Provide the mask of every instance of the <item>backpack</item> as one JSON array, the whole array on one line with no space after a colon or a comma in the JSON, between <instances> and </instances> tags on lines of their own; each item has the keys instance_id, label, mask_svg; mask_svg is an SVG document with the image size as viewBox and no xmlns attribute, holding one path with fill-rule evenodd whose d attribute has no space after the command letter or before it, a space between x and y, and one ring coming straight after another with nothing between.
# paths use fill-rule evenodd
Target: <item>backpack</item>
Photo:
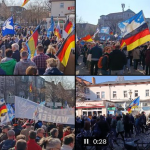
<instances>
[{"instance_id":1,"label":"backpack","mask_svg":"<svg viewBox=\"0 0 150 150\"><path fill-rule=\"evenodd\" d=\"M108 55L104 55L104 56L101 56L98 62L98 68L100 68L100 69L104 67L102 66L106 65L106 64L104 64L103 60L104 57L106 56L107 58L107 64L108 66L108 60L109 56Z\"/></svg>"},{"instance_id":2,"label":"backpack","mask_svg":"<svg viewBox=\"0 0 150 150\"><path fill-rule=\"evenodd\" d=\"M15 141L14 140L8 143L7 139L6 141L3 142L3 146L2 146L1 150L9 150L9 149L14 147L15 145Z\"/></svg>"}]
</instances>

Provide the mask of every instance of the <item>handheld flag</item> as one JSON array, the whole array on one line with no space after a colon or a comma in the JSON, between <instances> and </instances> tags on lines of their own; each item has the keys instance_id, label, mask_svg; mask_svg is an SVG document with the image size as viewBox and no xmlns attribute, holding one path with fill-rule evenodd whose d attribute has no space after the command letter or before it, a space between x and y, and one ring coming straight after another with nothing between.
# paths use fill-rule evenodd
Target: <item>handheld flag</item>
<instances>
[{"instance_id":1,"label":"handheld flag","mask_svg":"<svg viewBox=\"0 0 150 150\"><path fill-rule=\"evenodd\" d=\"M121 36L122 34L123 38L124 41L127 46L127 50L130 51L143 44L149 41L150 41L150 32L147 24L144 17L143 11L140 11L139 13L129 19L118 24L118 28L119 27L121 31Z\"/></svg>"},{"instance_id":2,"label":"handheld flag","mask_svg":"<svg viewBox=\"0 0 150 150\"><path fill-rule=\"evenodd\" d=\"M140 102L140 97L137 98L130 103L129 106L128 110L127 110L130 114L132 110L132 109L138 107Z\"/></svg>"},{"instance_id":3,"label":"handheld flag","mask_svg":"<svg viewBox=\"0 0 150 150\"><path fill-rule=\"evenodd\" d=\"M30 1L28 0L24 0L24 1L21 7L22 7L28 3Z\"/></svg>"},{"instance_id":4,"label":"handheld flag","mask_svg":"<svg viewBox=\"0 0 150 150\"><path fill-rule=\"evenodd\" d=\"M71 49L75 48L75 31L74 29L68 37L67 37L62 45L56 55L59 59L62 64L66 67L67 65L71 50Z\"/></svg>"},{"instance_id":5,"label":"handheld flag","mask_svg":"<svg viewBox=\"0 0 150 150\"><path fill-rule=\"evenodd\" d=\"M100 32L98 28L97 29L95 33L94 32L93 39L94 39L98 32L99 33Z\"/></svg>"},{"instance_id":6,"label":"handheld flag","mask_svg":"<svg viewBox=\"0 0 150 150\"><path fill-rule=\"evenodd\" d=\"M15 33L13 19L13 17L11 17L7 19L4 23L2 29L2 34L3 36L10 35L14 35Z\"/></svg>"},{"instance_id":7,"label":"handheld flag","mask_svg":"<svg viewBox=\"0 0 150 150\"><path fill-rule=\"evenodd\" d=\"M100 33L110 34L109 33L110 28L108 27L102 27L100 31Z\"/></svg>"},{"instance_id":8,"label":"handheld flag","mask_svg":"<svg viewBox=\"0 0 150 150\"><path fill-rule=\"evenodd\" d=\"M80 39L83 41L88 42L93 42L93 40L91 36L89 35L86 36Z\"/></svg>"},{"instance_id":9,"label":"handheld flag","mask_svg":"<svg viewBox=\"0 0 150 150\"><path fill-rule=\"evenodd\" d=\"M29 89L30 93L32 92L32 84L31 82Z\"/></svg>"},{"instance_id":10,"label":"handheld flag","mask_svg":"<svg viewBox=\"0 0 150 150\"><path fill-rule=\"evenodd\" d=\"M61 37L61 32L59 22L59 20L57 26L55 29L54 33L57 37L59 40Z\"/></svg>"},{"instance_id":11,"label":"handheld flag","mask_svg":"<svg viewBox=\"0 0 150 150\"><path fill-rule=\"evenodd\" d=\"M53 32L54 30L54 23L53 16L51 16L51 23L50 27L47 31L47 37L50 37L50 32Z\"/></svg>"},{"instance_id":12,"label":"handheld flag","mask_svg":"<svg viewBox=\"0 0 150 150\"><path fill-rule=\"evenodd\" d=\"M7 106L7 109L8 113L7 111L9 118L9 120L12 121L13 117L14 119L15 113L13 109L10 105L10 104L5 105Z\"/></svg>"},{"instance_id":13,"label":"handheld flag","mask_svg":"<svg viewBox=\"0 0 150 150\"><path fill-rule=\"evenodd\" d=\"M8 112L7 111L7 108L4 100L2 98L0 101L0 116L4 113Z\"/></svg>"},{"instance_id":14,"label":"handheld flag","mask_svg":"<svg viewBox=\"0 0 150 150\"><path fill-rule=\"evenodd\" d=\"M113 32L110 32L110 35L113 35Z\"/></svg>"},{"instance_id":15,"label":"handheld flag","mask_svg":"<svg viewBox=\"0 0 150 150\"><path fill-rule=\"evenodd\" d=\"M68 19L65 24L64 27L63 34L63 38L67 38L67 36L71 33L73 26L72 22L70 21L68 20L70 19Z\"/></svg>"},{"instance_id":16,"label":"handheld flag","mask_svg":"<svg viewBox=\"0 0 150 150\"><path fill-rule=\"evenodd\" d=\"M38 26L34 32L26 43L27 47L28 47L29 57L33 58L35 54L36 48L36 47L38 44L38 38L40 31L40 26Z\"/></svg>"}]
</instances>

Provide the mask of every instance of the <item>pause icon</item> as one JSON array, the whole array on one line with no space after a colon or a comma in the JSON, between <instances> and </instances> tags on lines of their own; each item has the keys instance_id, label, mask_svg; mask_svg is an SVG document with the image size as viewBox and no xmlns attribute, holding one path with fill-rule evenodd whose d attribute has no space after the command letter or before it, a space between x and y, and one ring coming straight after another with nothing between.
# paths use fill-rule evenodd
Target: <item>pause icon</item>
<instances>
[{"instance_id":1,"label":"pause icon","mask_svg":"<svg viewBox=\"0 0 150 150\"><path fill-rule=\"evenodd\" d=\"M89 139L84 139L84 144L89 144Z\"/></svg>"}]
</instances>

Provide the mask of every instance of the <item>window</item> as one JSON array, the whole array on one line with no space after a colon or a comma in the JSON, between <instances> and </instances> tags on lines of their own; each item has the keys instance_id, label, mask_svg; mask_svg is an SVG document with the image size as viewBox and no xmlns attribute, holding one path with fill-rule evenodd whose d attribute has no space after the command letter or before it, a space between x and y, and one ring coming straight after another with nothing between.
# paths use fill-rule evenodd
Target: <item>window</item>
<instances>
[{"instance_id":1,"label":"window","mask_svg":"<svg viewBox=\"0 0 150 150\"><path fill-rule=\"evenodd\" d=\"M101 92L101 98L105 98L105 92Z\"/></svg>"},{"instance_id":2,"label":"window","mask_svg":"<svg viewBox=\"0 0 150 150\"><path fill-rule=\"evenodd\" d=\"M64 8L64 3L60 3L60 8Z\"/></svg>"},{"instance_id":3,"label":"window","mask_svg":"<svg viewBox=\"0 0 150 150\"><path fill-rule=\"evenodd\" d=\"M89 93L89 88L86 88L86 93Z\"/></svg>"},{"instance_id":4,"label":"window","mask_svg":"<svg viewBox=\"0 0 150 150\"><path fill-rule=\"evenodd\" d=\"M97 98L100 98L100 92L96 92L97 96Z\"/></svg>"},{"instance_id":5,"label":"window","mask_svg":"<svg viewBox=\"0 0 150 150\"><path fill-rule=\"evenodd\" d=\"M116 91L113 91L113 98L117 98L117 96Z\"/></svg>"},{"instance_id":6,"label":"window","mask_svg":"<svg viewBox=\"0 0 150 150\"><path fill-rule=\"evenodd\" d=\"M124 91L124 98L127 98L127 91Z\"/></svg>"},{"instance_id":7,"label":"window","mask_svg":"<svg viewBox=\"0 0 150 150\"><path fill-rule=\"evenodd\" d=\"M146 97L149 96L149 90L146 90Z\"/></svg>"},{"instance_id":8,"label":"window","mask_svg":"<svg viewBox=\"0 0 150 150\"><path fill-rule=\"evenodd\" d=\"M144 106L148 106L148 104L144 102L143 105Z\"/></svg>"},{"instance_id":9,"label":"window","mask_svg":"<svg viewBox=\"0 0 150 150\"><path fill-rule=\"evenodd\" d=\"M135 97L139 96L138 95L138 90L135 90Z\"/></svg>"}]
</instances>

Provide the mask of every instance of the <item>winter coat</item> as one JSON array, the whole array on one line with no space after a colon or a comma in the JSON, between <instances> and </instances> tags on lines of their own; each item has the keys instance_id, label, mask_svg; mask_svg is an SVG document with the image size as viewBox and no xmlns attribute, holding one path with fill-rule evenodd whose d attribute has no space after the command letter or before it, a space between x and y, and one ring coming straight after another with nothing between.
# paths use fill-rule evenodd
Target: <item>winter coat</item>
<instances>
[{"instance_id":1,"label":"winter coat","mask_svg":"<svg viewBox=\"0 0 150 150\"><path fill-rule=\"evenodd\" d=\"M17 50L13 52L12 57L14 59L18 62L20 61L20 54L19 50Z\"/></svg>"},{"instance_id":2,"label":"winter coat","mask_svg":"<svg viewBox=\"0 0 150 150\"><path fill-rule=\"evenodd\" d=\"M122 121L120 120L117 121L117 127L116 125L117 132L123 132L124 130L124 126Z\"/></svg>"},{"instance_id":3,"label":"winter coat","mask_svg":"<svg viewBox=\"0 0 150 150\"><path fill-rule=\"evenodd\" d=\"M29 59L25 60L20 60L16 65L14 71L14 75L26 75L26 69L30 66L36 66L36 64L32 61Z\"/></svg>"},{"instance_id":4,"label":"winter coat","mask_svg":"<svg viewBox=\"0 0 150 150\"><path fill-rule=\"evenodd\" d=\"M14 69L16 64L16 60L13 59L11 60L0 64L1 69L3 69L6 73L6 75L13 75Z\"/></svg>"},{"instance_id":5,"label":"winter coat","mask_svg":"<svg viewBox=\"0 0 150 150\"><path fill-rule=\"evenodd\" d=\"M126 55L121 51L119 50L114 50L110 53L109 58L109 68L112 70L123 70L124 65L126 65L127 61Z\"/></svg>"},{"instance_id":6,"label":"winter coat","mask_svg":"<svg viewBox=\"0 0 150 150\"><path fill-rule=\"evenodd\" d=\"M59 68L50 68L46 70L44 74L45 75L63 75L63 73L62 72L57 69Z\"/></svg>"},{"instance_id":7,"label":"winter coat","mask_svg":"<svg viewBox=\"0 0 150 150\"><path fill-rule=\"evenodd\" d=\"M146 52L146 56L145 60L146 66L150 66L150 50L149 48Z\"/></svg>"},{"instance_id":8,"label":"winter coat","mask_svg":"<svg viewBox=\"0 0 150 150\"><path fill-rule=\"evenodd\" d=\"M102 55L102 49L98 46L93 47L90 51L90 54L92 54L91 60L94 61L98 61L99 59Z\"/></svg>"},{"instance_id":9,"label":"winter coat","mask_svg":"<svg viewBox=\"0 0 150 150\"><path fill-rule=\"evenodd\" d=\"M133 50L133 60L135 60L136 58L136 60L140 59L140 48L137 48Z\"/></svg>"}]
</instances>

